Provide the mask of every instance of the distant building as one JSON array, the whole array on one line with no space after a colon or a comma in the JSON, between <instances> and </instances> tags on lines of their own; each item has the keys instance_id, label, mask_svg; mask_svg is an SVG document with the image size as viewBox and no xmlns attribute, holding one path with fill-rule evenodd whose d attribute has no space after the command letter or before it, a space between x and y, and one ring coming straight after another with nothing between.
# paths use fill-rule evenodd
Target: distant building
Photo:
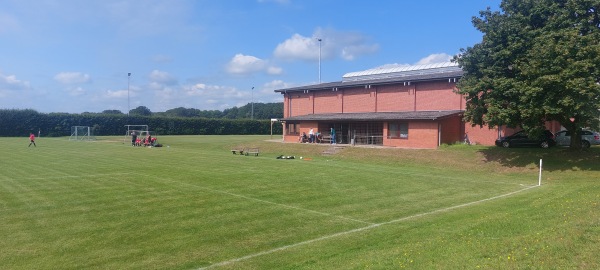
<instances>
[{"instance_id":1,"label":"distant building","mask_svg":"<svg viewBox=\"0 0 600 270\"><path fill-rule=\"evenodd\" d=\"M413 148L436 148L442 144L449 144L464 141L466 134L472 144L493 145L496 138L504 135L504 131L511 135L514 130L505 128L497 129L474 127L469 123L465 123L462 119L465 107L465 100L462 95L455 92L457 82L463 75L462 69L455 63L445 63L376 69L348 73L343 76L342 81L275 90L284 96L284 141L291 142L296 141L303 132L307 133L312 128L323 135L326 142L331 127L336 129L338 143L348 144L352 143Z\"/></svg>"}]
</instances>

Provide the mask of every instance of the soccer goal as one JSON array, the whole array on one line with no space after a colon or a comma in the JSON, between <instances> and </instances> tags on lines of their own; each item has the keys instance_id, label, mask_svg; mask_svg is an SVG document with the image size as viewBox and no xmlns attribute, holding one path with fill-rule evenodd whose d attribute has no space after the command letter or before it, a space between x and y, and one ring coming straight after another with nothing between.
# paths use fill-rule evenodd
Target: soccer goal
<instances>
[{"instance_id":1,"label":"soccer goal","mask_svg":"<svg viewBox=\"0 0 600 270\"><path fill-rule=\"evenodd\" d=\"M126 125L124 126L128 129L127 130L125 134L124 143L127 143L128 140L131 141L132 135L136 134L135 135L142 138L147 135L149 131L148 129L148 125Z\"/></svg>"},{"instance_id":2,"label":"soccer goal","mask_svg":"<svg viewBox=\"0 0 600 270\"><path fill-rule=\"evenodd\" d=\"M88 141L95 140L95 137L93 133L93 129L88 126L72 126L71 129L71 134L69 140L82 141Z\"/></svg>"}]
</instances>

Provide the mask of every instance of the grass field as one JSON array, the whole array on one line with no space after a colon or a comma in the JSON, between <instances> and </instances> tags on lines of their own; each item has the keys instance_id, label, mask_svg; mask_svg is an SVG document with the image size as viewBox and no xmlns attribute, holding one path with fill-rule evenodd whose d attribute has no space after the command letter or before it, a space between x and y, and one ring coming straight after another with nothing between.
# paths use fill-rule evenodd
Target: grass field
<instances>
[{"instance_id":1,"label":"grass field","mask_svg":"<svg viewBox=\"0 0 600 270\"><path fill-rule=\"evenodd\" d=\"M400 269L600 269L600 148L594 147L584 152L572 152L565 149L506 149L491 147L457 145L428 150L348 147L333 155L321 155L327 146L267 141L270 136L163 136L158 139L166 147L156 148L132 147L120 137L102 137L93 142L77 142L62 138L38 138L36 147L28 147L28 138L1 138L0 175L0 269ZM229 150L241 146L261 148L259 157L234 155ZM542 185L537 187L539 158L544 160ZM289 160L275 159L278 155L296 156Z\"/></svg>"}]
</instances>

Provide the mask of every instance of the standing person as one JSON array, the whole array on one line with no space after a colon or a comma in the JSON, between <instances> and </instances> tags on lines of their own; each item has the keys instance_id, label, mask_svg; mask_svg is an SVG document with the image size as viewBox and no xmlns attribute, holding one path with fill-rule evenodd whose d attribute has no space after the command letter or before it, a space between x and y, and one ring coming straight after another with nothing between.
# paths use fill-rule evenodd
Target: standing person
<instances>
[{"instance_id":1,"label":"standing person","mask_svg":"<svg viewBox=\"0 0 600 270\"><path fill-rule=\"evenodd\" d=\"M309 133L309 141L310 143L314 143L315 139L314 134L315 136L313 128L310 128Z\"/></svg>"},{"instance_id":2,"label":"standing person","mask_svg":"<svg viewBox=\"0 0 600 270\"><path fill-rule=\"evenodd\" d=\"M35 143L35 135L32 133L30 133L29 140L30 138L30 143L28 147L30 147L33 143L34 147L37 147Z\"/></svg>"},{"instance_id":3,"label":"standing person","mask_svg":"<svg viewBox=\"0 0 600 270\"><path fill-rule=\"evenodd\" d=\"M331 133L331 144L336 144L336 133L334 128L332 127L330 131Z\"/></svg>"},{"instance_id":4,"label":"standing person","mask_svg":"<svg viewBox=\"0 0 600 270\"><path fill-rule=\"evenodd\" d=\"M135 131L134 130L131 134L132 138L131 143L132 141L132 146L136 146L137 135Z\"/></svg>"}]
</instances>

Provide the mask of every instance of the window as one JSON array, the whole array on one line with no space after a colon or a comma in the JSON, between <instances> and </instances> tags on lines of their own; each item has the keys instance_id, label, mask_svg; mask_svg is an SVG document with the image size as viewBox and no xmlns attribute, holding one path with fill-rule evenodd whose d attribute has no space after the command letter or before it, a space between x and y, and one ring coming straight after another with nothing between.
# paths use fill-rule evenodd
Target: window
<instances>
[{"instance_id":1,"label":"window","mask_svg":"<svg viewBox=\"0 0 600 270\"><path fill-rule=\"evenodd\" d=\"M407 139L408 137L408 123L389 123L388 128L388 138L396 138Z\"/></svg>"},{"instance_id":2,"label":"window","mask_svg":"<svg viewBox=\"0 0 600 270\"><path fill-rule=\"evenodd\" d=\"M298 135L299 133L300 124L288 124L287 127L287 134L290 135Z\"/></svg>"}]
</instances>

